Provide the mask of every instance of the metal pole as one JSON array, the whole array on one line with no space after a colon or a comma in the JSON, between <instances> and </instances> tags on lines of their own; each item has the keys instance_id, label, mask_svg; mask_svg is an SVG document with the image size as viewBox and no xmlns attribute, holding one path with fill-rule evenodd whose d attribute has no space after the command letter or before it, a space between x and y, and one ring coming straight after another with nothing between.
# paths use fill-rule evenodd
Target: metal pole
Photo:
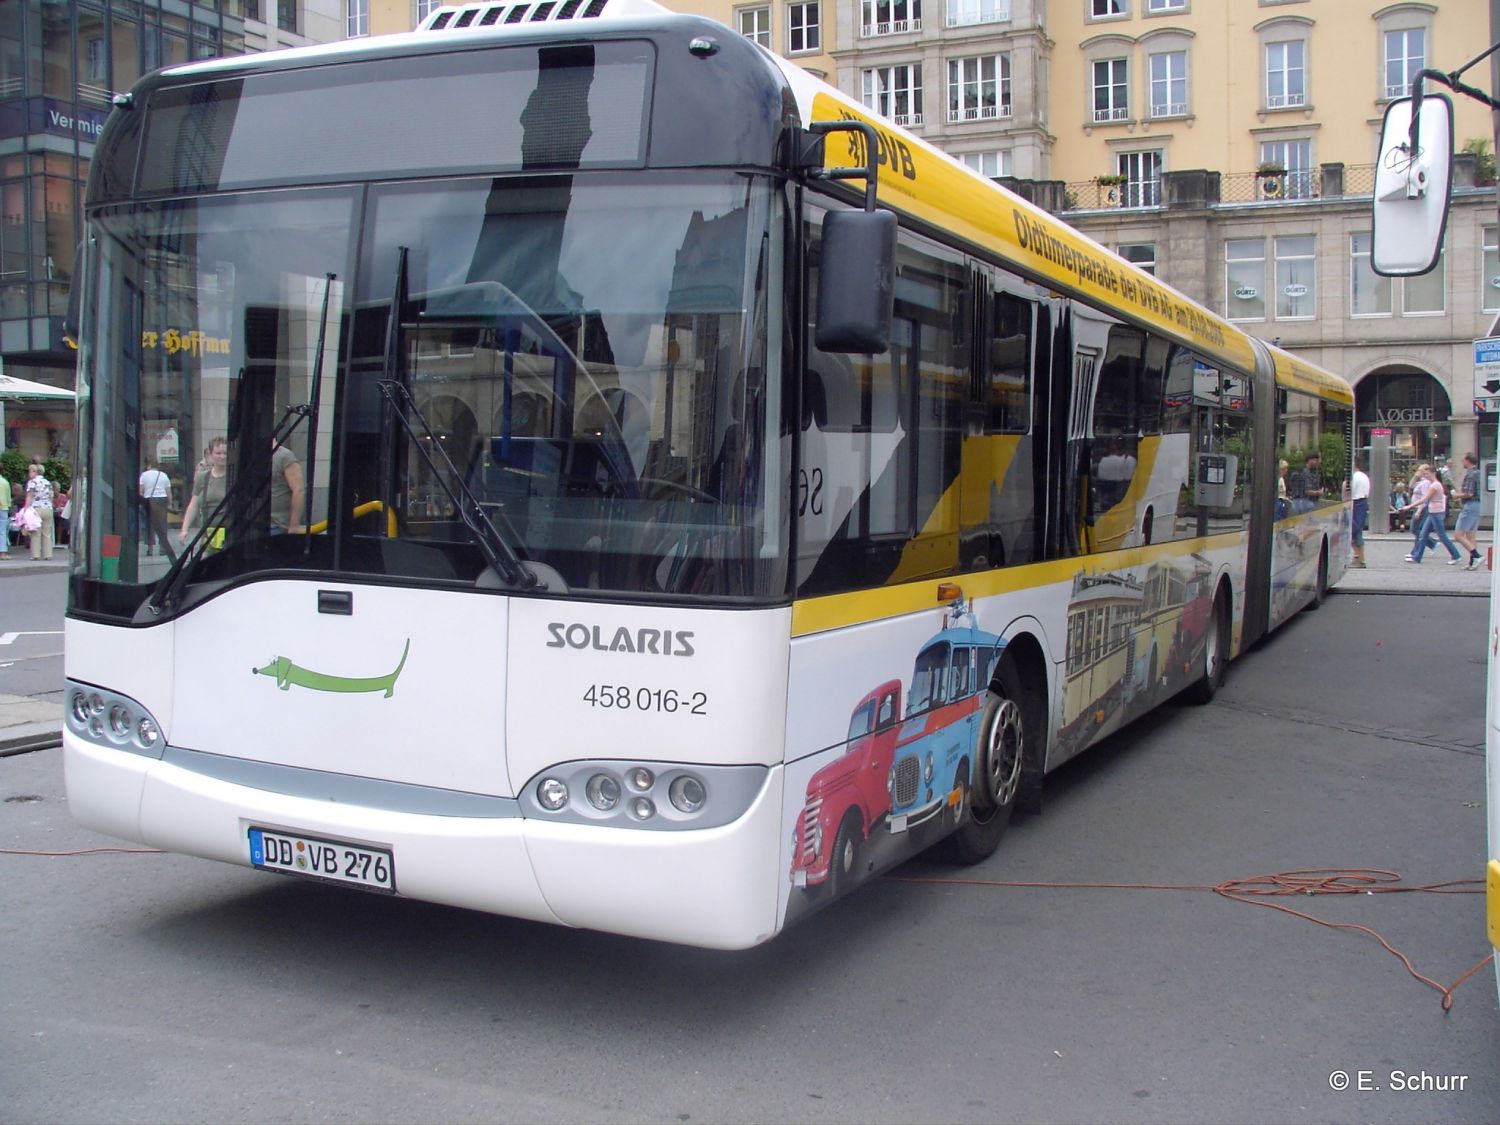
<instances>
[{"instance_id":1,"label":"metal pole","mask_svg":"<svg viewBox=\"0 0 1500 1125\"><path fill-rule=\"evenodd\" d=\"M1369 473L1371 481L1371 494L1369 507L1370 529L1372 533L1387 533L1390 529L1390 497L1391 489L1390 466L1390 436L1386 434L1374 434L1371 438Z\"/></svg>"}]
</instances>

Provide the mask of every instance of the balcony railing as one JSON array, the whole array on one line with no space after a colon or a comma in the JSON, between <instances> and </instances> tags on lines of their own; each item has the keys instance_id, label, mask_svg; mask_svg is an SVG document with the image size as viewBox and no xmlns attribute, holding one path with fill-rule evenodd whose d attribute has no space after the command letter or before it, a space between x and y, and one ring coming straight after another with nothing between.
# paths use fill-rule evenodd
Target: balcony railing
<instances>
[{"instance_id":1,"label":"balcony railing","mask_svg":"<svg viewBox=\"0 0 1500 1125\"><path fill-rule=\"evenodd\" d=\"M1303 106L1305 102L1305 94L1300 92L1278 95L1268 95L1266 102L1268 109L1289 108Z\"/></svg>"},{"instance_id":2,"label":"balcony railing","mask_svg":"<svg viewBox=\"0 0 1500 1125\"><path fill-rule=\"evenodd\" d=\"M1128 119L1129 113L1128 107L1114 107L1110 108L1095 108L1093 118L1095 122L1123 121Z\"/></svg>"},{"instance_id":3,"label":"balcony railing","mask_svg":"<svg viewBox=\"0 0 1500 1125\"><path fill-rule=\"evenodd\" d=\"M1338 165L1308 170L1213 174L1208 196L1198 199L1193 205L1212 206L1228 204L1268 204L1293 203L1329 198L1368 197L1373 191L1376 165ZM1105 182L1094 179L1063 184L1065 202L1064 211L1084 210L1145 209L1164 205L1162 180L1113 182L1113 177L1103 177Z\"/></svg>"},{"instance_id":4,"label":"balcony railing","mask_svg":"<svg viewBox=\"0 0 1500 1125\"><path fill-rule=\"evenodd\" d=\"M922 21L919 17L913 19L888 21L862 25L860 32L861 38L869 38L909 33L922 30Z\"/></svg>"},{"instance_id":5,"label":"balcony railing","mask_svg":"<svg viewBox=\"0 0 1500 1125\"><path fill-rule=\"evenodd\" d=\"M1011 117L1012 111L1010 104L998 106L988 106L964 108L951 108L948 112L948 120L951 124L971 121Z\"/></svg>"},{"instance_id":6,"label":"balcony railing","mask_svg":"<svg viewBox=\"0 0 1500 1125\"><path fill-rule=\"evenodd\" d=\"M1156 103L1151 106L1151 117L1156 118L1184 116L1188 113L1187 103Z\"/></svg>"}]
</instances>

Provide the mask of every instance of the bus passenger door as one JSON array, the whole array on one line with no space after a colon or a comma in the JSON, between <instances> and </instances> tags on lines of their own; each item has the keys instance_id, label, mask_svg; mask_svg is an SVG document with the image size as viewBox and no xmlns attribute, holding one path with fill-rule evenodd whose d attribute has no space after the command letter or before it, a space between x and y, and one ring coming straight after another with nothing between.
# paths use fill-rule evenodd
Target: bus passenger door
<instances>
[{"instance_id":1,"label":"bus passenger door","mask_svg":"<svg viewBox=\"0 0 1500 1125\"><path fill-rule=\"evenodd\" d=\"M1036 303L1020 295L1020 282L980 270L975 276L975 329L970 394L965 410L961 476L961 570L968 571L1026 563L1035 557L1033 444L1030 436L1037 314ZM1000 288L1008 280L1015 292Z\"/></svg>"}]
</instances>

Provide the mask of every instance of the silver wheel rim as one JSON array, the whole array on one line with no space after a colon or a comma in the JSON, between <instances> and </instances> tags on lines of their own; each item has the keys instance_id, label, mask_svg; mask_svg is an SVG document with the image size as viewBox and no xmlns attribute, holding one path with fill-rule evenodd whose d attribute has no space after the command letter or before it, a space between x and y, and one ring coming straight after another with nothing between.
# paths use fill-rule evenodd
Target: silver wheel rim
<instances>
[{"instance_id":1,"label":"silver wheel rim","mask_svg":"<svg viewBox=\"0 0 1500 1125\"><path fill-rule=\"evenodd\" d=\"M1004 808L1013 798L1019 783L1021 762L1024 745L1024 728L1020 709L1012 699L1002 699L995 713L987 742L984 766L986 791L995 808Z\"/></svg>"},{"instance_id":2,"label":"silver wheel rim","mask_svg":"<svg viewBox=\"0 0 1500 1125\"><path fill-rule=\"evenodd\" d=\"M1217 677L1219 660L1219 647L1221 623L1221 617L1216 605L1212 625L1206 639L1205 662L1205 675L1211 682Z\"/></svg>"}]
</instances>

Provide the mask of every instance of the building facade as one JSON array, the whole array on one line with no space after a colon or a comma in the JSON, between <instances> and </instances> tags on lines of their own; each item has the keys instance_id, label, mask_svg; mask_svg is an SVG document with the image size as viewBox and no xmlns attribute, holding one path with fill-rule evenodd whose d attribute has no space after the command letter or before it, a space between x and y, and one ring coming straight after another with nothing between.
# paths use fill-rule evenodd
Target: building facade
<instances>
[{"instance_id":1,"label":"building facade","mask_svg":"<svg viewBox=\"0 0 1500 1125\"><path fill-rule=\"evenodd\" d=\"M1280 169L1285 175L1271 186L1294 198L1315 194L1321 164L1368 165L1374 162L1385 106L1408 92L1415 72L1426 65L1451 72L1489 42L1488 13L1483 3L1384 2L1380 0L1051 0L1047 30L1055 40L1051 128L1057 137L1052 177L1077 185L1074 195L1085 196L1099 185L1149 205L1164 172L1209 169L1250 177L1260 169ZM1492 137L1489 113L1477 101L1455 98L1457 141ZM1483 66L1467 75L1471 84L1488 85Z\"/></svg>"},{"instance_id":2,"label":"building facade","mask_svg":"<svg viewBox=\"0 0 1500 1125\"><path fill-rule=\"evenodd\" d=\"M75 355L62 333L79 235L82 195L96 139L111 109L112 99L153 68L191 60L330 40L338 37L340 0L293 3L283 0L75 0L0 0L0 363L8 375L65 388L73 387ZM67 410L11 407L5 414L4 446L39 455L67 454L73 421Z\"/></svg>"}]
</instances>

